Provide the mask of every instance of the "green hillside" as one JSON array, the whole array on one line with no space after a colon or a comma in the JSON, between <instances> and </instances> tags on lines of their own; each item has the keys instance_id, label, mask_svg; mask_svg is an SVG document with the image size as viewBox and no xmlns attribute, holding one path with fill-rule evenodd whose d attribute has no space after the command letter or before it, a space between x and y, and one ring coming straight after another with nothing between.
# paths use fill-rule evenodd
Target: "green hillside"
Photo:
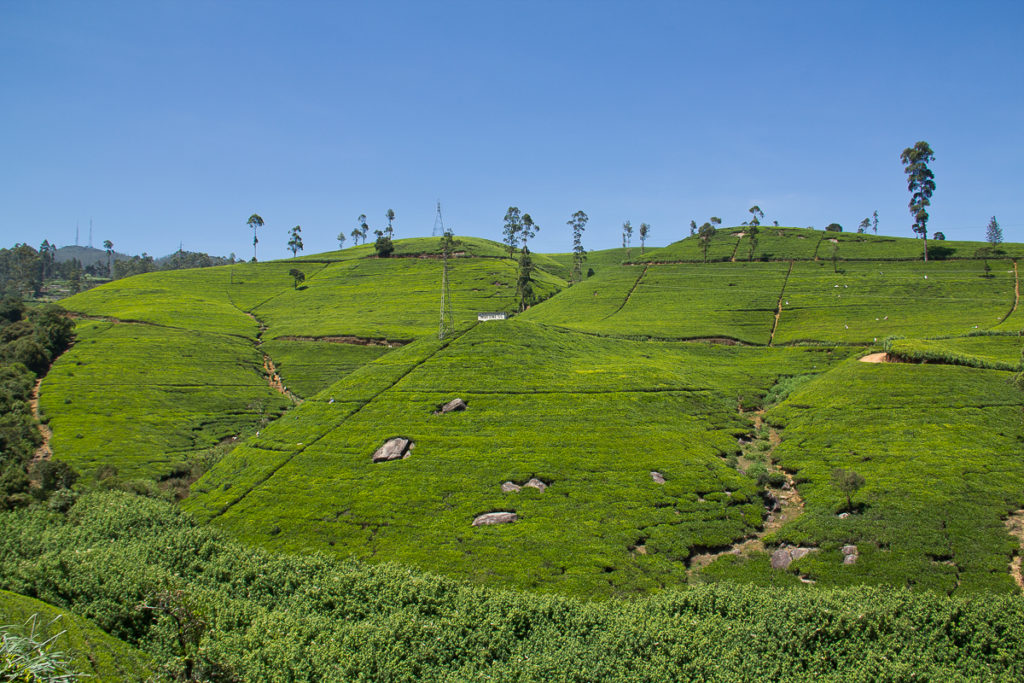
<instances>
[{"instance_id":1,"label":"green hillside","mask_svg":"<svg viewBox=\"0 0 1024 683\"><path fill-rule=\"evenodd\" d=\"M213 463L182 506L236 538L274 550L392 561L481 583L583 596L633 595L687 583L728 580L799 585L905 584L947 593L1015 590L1009 567L1020 548L1002 521L1024 503L1024 479L1015 454L1024 438L1019 419L1024 396L1010 381L1020 362L1017 270L1009 259L871 260L876 253L920 246L916 240L766 227L749 263L740 237L721 230L704 264L692 238L642 255L617 248L589 255L593 274L570 286L571 255L538 255L534 287L541 301L509 321L476 323L478 311L516 311L517 262L496 242L465 237L449 267L455 334L437 340L441 269L435 239L397 240L396 258L378 259L367 245L285 261L143 275L112 283L66 300L80 316L78 343L60 359L42 385L41 408L53 431L53 452L83 472L86 488L112 466L122 479L184 477ZM856 470L865 480L850 521L836 522L841 497L829 482L834 467ZM373 453L394 436L414 442L405 459L373 463ZM770 568L770 554L793 545L810 551L784 569ZM927 365L858 363L854 358L883 350L892 358ZM478 516L494 512L516 513L512 524L472 526ZM468 409L439 416L433 412L455 397L468 402ZM859 560L842 564L841 547L856 544ZM288 273L304 270L301 287Z\"/></svg>"},{"instance_id":2,"label":"green hillside","mask_svg":"<svg viewBox=\"0 0 1024 683\"><path fill-rule=\"evenodd\" d=\"M518 315L518 265L498 242L464 237L449 272L454 329L438 340L442 267L436 239L397 240L395 258L379 259L368 245L284 261L146 274L113 282L66 300L77 319L77 340L43 379L39 404L54 455L82 473L74 495L0 516L0 585L68 607L155 656L167 670L229 680L462 679L667 680L716 677L738 679L1019 678L1021 575L1024 535L1024 396L1019 377L1024 339L1015 244L987 258L974 243L933 244L940 259L923 263L915 240L765 227L755 246L737 228L718 232L706 262L694 238L645 253L615 249L589 253L581 281L570 285L571 254L535 255L534 304ZM141 617L137 606L155 599L178 616ZM191 493L175 505L92 488L120 488L166 499ZM512 313L509 320L477 322L478 312ZM178 627L194 617L197 630L185 639ZM373 462L389 441L396 458ZM456 397L466 409L440 413ZM837 471L853 485L841 491Z\"/></svg>"},{"instance_id":3,"label":"green hillside","mask_svg":"<svg viewBox=\"0 0 1024 683\"><path fill-rule=\"evenodd\" d=\"M243 449L236 449L199 482L185 507L246 539L278 549L326 552L403 562L476 580L582 594L627 593L685 580L687 559L701 548L727 546L761 528L763 508L756 484L725 464L725 456L738 452L736 437L749 431L749 421L737 412L737 401L753 406L781 375L822 371L841 356L829 349L722 349L708 345L616 341L551 330L510 320L477 326L446 345L423 341L400 350L410 361L397 372L378 372L376 386L367 386L365 372L355 373L292 412ZM416 447L406 461L373 464L370 455L393 435L412 439ZM515 511L521 520L506 528L470 529L475 515L497 510ZM502 482L524 483L535 477L549 485L543 493L528 488L514 494L502 492ZM437 417L431 411L456 396L470 404L466 411ZM652 482L651 471L663 473L666 484ZM287 494L293 489L309 492L300 500ZM397 351L382 359L395 364Z\"/></svg>"},{"instance_id":4,"label":"green hillside","mask_svg":"<svg viewBox=\"0 0 1024 683\"><path fill-rule=\"evenodd\" d=\"M809 228L775 227L761 225L754 245L748 227L717 228L708 248L707 261L786 260L832 260L833 254L840 260L890 261L895 260L922 260L923 248L920 239L844 232L839 233ZM965 241L929 240L929 260L996 258L1019 258L1024 256L1024 244L1004 243L994 250L987 242ZM634 261L652 263L677 262L701 262L705 260L703 245L696 236L690 236L662 248L649 250L644 256L634 256Z\"/></svg>"},{"instance_id":5,"label":"green hillside","mask_svg":"<svg viewBox=\"0 0 1024 683\"><path fill-rule=\"evenodd\" d=\"M18 637L30 637L36 642L41 643L53 638L49 651L59 652L71 672L109 683L134 683L148 679L153 673L153 665L150 657L102 631L90 621L36 599L0 589L0 634ZM31 679L14 678L14 672L6 668L4 659L0 655L0 674L5 676L4 680L18 681Z\"/></svg>"}]
</instances>

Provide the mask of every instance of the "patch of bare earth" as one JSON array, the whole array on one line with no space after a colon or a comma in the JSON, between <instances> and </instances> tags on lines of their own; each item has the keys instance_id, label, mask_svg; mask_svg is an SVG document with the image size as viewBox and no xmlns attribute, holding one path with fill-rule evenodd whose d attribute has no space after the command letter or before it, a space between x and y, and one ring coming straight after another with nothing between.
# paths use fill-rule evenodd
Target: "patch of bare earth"
<instances>
[{"instance_id":1,"label":"patch of bare earth","mask_svg":"<svg viewBox=\"0 0 1024 683\"><path fill-rule=\"evenodd\" d=\"M33 456L32 463L36 462L48 460L52 459L52 450L50 446L50 441L52 437L52 430L45 424L39 421L39 392L42 379L38 379L34 386L30 402L32 413L37 421L37 426L42 436L42 444L38 447Z\"/></svg>"},{"instance_id":2,"label":"patch of bare earth","mask_svg":"<svg viewBox=\"0 0 1024 683\"><path fill-rule=\"evenodd\" d=\"M1020 589L1024 590L1024 573L1022 573L1022 564L1021 547L1024 547L1024 509L1015 512L1009 516L1005 522L1006 527L1008 531L1013 537L1017 539L1019 545L1018 550L1013 557L1010 566L1010 573Z\"/></svg>"},{"instance_id":3,"label":"patch of bare earth","mask_svg":"<svg viewBox=\"0 0 1024 683\"><path fill-rule=\"evenodd\" d=\"M871 363L879 363L892 362L887 352L880 352L878 353L869 354L859 359L860 362Z\"/></svg>"},{"instance_id":4,"label":"patch of bare earth","mask_svg":"<svg viewBox=\"0 0 1024 683\"><path fill-rule=\"evenodd\" d=\"M303 400L291 392L284 386L281 378L272 359L264 353L263 358L263 366L264 372L267 377L270 388L288 397L295 404L301 403Z\"/></svg>"},{"instance_id":5,"label":"patch of bare earth","mask_svg":"<svg viewBox=\"0 0 1024 683\"><path fill-rule=\"evenodd\" d=\"M781 472L786 480L782 487L771 492L777 502L769 511L761 529L749 537L722 550L690 556L687 574L691 577L720 557L728 554L743 556L767 551L762 539L795 519L803 512L804 502L797 489L792 475L778 467L772 459L772 453L781 441L781 436L775 428L769 428L768 437L769 449L766 453L765 464L769 472ZM758 410L750 418L755 430L760 431L763 424L763 410ZM742 456L739 461L739 468L744 471L754 462Z\"/></svg>"}]
</instances>

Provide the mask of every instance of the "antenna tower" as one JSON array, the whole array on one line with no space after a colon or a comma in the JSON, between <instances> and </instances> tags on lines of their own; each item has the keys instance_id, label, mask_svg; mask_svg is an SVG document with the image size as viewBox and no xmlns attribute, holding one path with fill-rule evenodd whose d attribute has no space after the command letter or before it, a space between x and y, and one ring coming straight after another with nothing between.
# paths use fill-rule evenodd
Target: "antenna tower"
<instances>
[{"instance_id":1,"label":"antenna tower","mask_svg":"<svg viewBox=\"0 0 1024 683\"><path fill-rule=\"evenodd\" d=\"M76 233L75 246L79 246L79 223L76 219Z\"/></svg>"},{"instance_id":2,"label":"antenna tower","mask_svg":"<svg viewBox=\"0 0 1024 683\"><path fill-rule=\"evenodd\" d=\"M440 200L437 202L435 219L432 232L432 236L439 236L444 234L445 230L442 217Z\"/></svg>"},{"instance_id":3,"label":"antenna tower","mask_svg":"<svg viewBox=\"0 0 1024 683\"><path fill-rule=\"evenodd\" d=\"M441 298L438 339L442 340L454 331L454 327L449 277L448 257L452 242L451 233L445 231L441 237L443 265L441 291Z\"/></svg>"},{"instance_id":4,"label":"antenna tower","mask_svg":"<svg viewBox=\"0 0 1024 683\"><path fill-rule=\"evenodd\" d=\"M93 248L93 221L90 217L89 228L89 242L88 244L89 248Z\"/></svg>"}]
</instances>

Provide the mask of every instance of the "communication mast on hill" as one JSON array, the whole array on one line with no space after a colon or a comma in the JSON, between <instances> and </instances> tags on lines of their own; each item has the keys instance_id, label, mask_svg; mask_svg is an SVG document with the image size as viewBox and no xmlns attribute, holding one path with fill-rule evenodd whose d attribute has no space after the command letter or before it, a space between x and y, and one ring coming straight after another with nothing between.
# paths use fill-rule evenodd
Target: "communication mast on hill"
<instances>
[{"instance_id":1,"label":"communication mast on hill","mask_svg":"<svg viewBox=\"0 0 1024 683\"><path fill-rule=\"evenodd\" d=\"M89 248L93 248L93 221L90 216L89 229L89 240L88 244Z\"/></svg>"},{"instance_id":2,"label":"communication mast on hill","mask_svg":"<svg viewBox=\"0 0 1024 683\"><path fill-rule=\"evenodd\" d=\"M434 224L432 232L432 236L444 235L445 231L442 217L440 200L438 201L436 207L436 212Z\"/></svg>"}]
</instances>

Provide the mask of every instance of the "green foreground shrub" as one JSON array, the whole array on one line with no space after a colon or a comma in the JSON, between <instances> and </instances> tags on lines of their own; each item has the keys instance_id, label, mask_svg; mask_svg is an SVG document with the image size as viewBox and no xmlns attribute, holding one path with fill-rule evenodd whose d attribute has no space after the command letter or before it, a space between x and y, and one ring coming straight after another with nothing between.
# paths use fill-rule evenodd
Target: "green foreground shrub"
<instances>
[{"instance_id":1,"label":"green foreground shrub","mask_svg":"<svg viewBox=\"0 0 1024 683\"><path fill-rule=\"evenodd\" d=\"M566 598L495 590L428 575L395 565L370 566L313 556L276 555L234 543L168 504L114 492L86 494L65 515L35 508L0 514L0 585L76 611L114 635L149 651L169 674L209 680L362 680L385 681L477 680L652 681L679 680L906 680L1011 680L1024 678L1024 597L1003 595L969 599L870 588L806 591L720 584L670 591L642 600L592 603Z\"/></svg>"}]
</instances>

